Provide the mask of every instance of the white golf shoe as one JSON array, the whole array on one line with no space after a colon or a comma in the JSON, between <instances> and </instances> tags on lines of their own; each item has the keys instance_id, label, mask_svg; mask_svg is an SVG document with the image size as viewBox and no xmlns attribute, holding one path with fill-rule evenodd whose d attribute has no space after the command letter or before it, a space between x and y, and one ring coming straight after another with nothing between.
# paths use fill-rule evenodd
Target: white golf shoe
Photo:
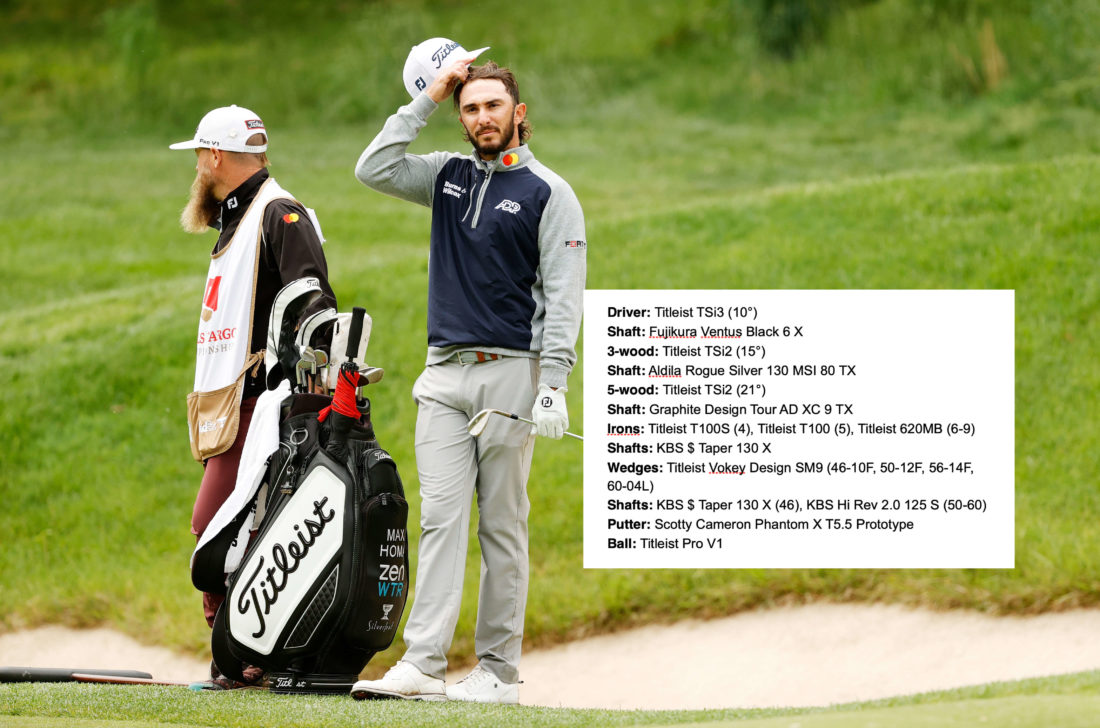
<instances>
[{"instance_id":1,"label":"white golf shoe","mask_svg":"<svg viewBox=\"0 0 1100 728\"><path fill-rule=\"evenodd\" d=\"M355 683L350 692L351 696L358 700L377 698L390 698L410 700L437 701L445 701L447 697L444 681L424 674L409 662L399 661L379 680L361 680Z\"/></svg>"},{"instance_id":2,"label":"white golf shoe","mask_svg":"<svg viewBox=\"0 0 1100 728\"><path fill-rule=\"evenodd\" d=\"M484 703L507 704L518 704L519 683L505 683L479 664L465 677L454 685L446 687L446 696L450 700Z\"/></svg>"}]
</instances>

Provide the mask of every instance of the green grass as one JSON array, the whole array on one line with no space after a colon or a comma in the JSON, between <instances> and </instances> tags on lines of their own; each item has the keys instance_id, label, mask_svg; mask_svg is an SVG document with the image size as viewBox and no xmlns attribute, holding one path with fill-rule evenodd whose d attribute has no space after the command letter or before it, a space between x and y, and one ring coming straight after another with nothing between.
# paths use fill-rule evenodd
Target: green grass
<instances>
[{"instance_id":1,"label":"green grass","mask_svg":"<svg viewBox=\"0 0 1100 728\"><path fill-rule=\"evenodd\" d=\"M1100 212L1100 159L1084 154L1048 160L981 164L804 180L716 196L685 197L627 207L614 200L636 186L636 175L604 177L607 197L589 206L590 288L1014 288L1017 292L1017 569L981 571L582 571L580 459L573 443L540 442L531 484L533 577L527 636L536 644L647 621L722 614L769 604L819 598L875 600L1019 614L1098 603L1097 461L1087 455L1096 449L1098 319L1100 290L1090 265L1099 251L1093 231ZM189 508L200 473L187 455L183 402L191 377L190 341L210 236L193 238L176 231L173 221L191 174L190 162L149 141L142 145L105 143L98 153L66 165L66 175L97 182L79 188L61 210L47 203L55 177L22 189L12 185L10 224L39 240L44 267L18 265L5 276L16 305L0 316L0 353L12 383L0 393L10 508L0 515L0 528L13 537L0 555L2 623L117 624L145 639L199 652L206 640L186 574ZM375 319L370 358L388 372L373 398L379 433L400 464L409 487L416 488L410 433L415 412L408 394L423 358L427 212L371 193L354 183L349 170L367 134L342 133L296 156L307 135L292 131L276 157L275 174L322 215L334 287L343 303L364 304ZM588 179L583 168L573 170L567 144L548 132L542 148L567 178ZM455 657L468 657L477 569L472 564ZM14 182L50 156L38 150L15 150L2 174ZM581 422L582 375L571 381L572 420ZM16 261L24 241L0 240L0 257ZM451 133L444 121L422 146L445 146ZM24 365L28 358L49 362L53 377ZM643 130L619 131L620 144L636 144ZM132 169L148 181L123 195ZM682 184L717 184L699 175Z\"/></svg>"},{"instance_id":2,"label":"green grass","mask_svg":"<svg viewBox=\"0 0 1100 728\"><path fill-rule=\"evenodd\" d=\"M0 685L0 728L34 728L59 725L122 728L173 725L195 725L243 728L278 726L333 728L369 725L395 728L476 727L495 725L543 727L622 726L634 725L665 726L678 725L821 728L886 725L911 728L986 724L1022 728L1093 726L1100 701L1100 671L1056 677L1010 682L861 703L809 709L737 709L694 711L625 711L389 701L356 702L345 696L282 696L259 692L195 693L182 688L33 684Z\"/></svg>"},{"instance_id":3,"label":"green grass","mask_svg":"<svg viewBox=\"0 0 1100 728\"><path fill-rule=\"evenodd\" d=\"M176 4L155 0L110 0L104 3L8 1L0 10L0 139L52 134L60 131L115 136L155 128L192 127L198 115L215 105L237 101L285 124L330 126L376 120L405 99L398 78L407 48L420 39L445 33L475 47L491 43L493 58L518 68L528 100L538 105L542 121L607 120L604 105L626 101L652 124L670 109L721 122L809 120L843 122L864 111L887 117L901 109L954 110L986 99L1042 102L1057 110L1062 134L1084 143L1092 137L1087 120L1100 106L1100 88L1094 73L1100 46L1100 11L1087 0L1041 4L979 0L859 0L816 5L844 5L787 60L764 51L756 8L766 1L690 0L641 6L628 0L592 4L573 0L527 8L522 32L483 22L485 17L509 17L511 5L492 0L476 5L436 2L306 4L301 0L280 0L259 13L248 6L205 0ZM984 76L981 32L988 20L1009 72L994 89ZM1028 142L1028 119L1011 124L990 126L993 143L1009 149ZM828 134L855 140L860 130L825 126ZM810 0L788 0L787 6L814 5ZM968 63L983 77L974 83Z\"/></svg>"},{"instance_id":4,"label":"green grass","mask_svg":"<svg viewBox=\"0 0 1100 728\"><path fill-rule=\"evenodd\" d=\"M1018 567L1012 571L581 571L581 462L572 443L541 442L532 477L532 577L528 635L533 644L653 620L724 614L741 609L813 598L880 599L907 604L1024 613L1098 603L1097 461L1087 455L1097 447L1098 375L1095 365L1100 288L1089 264L1098 254L1094 225L1100 214L1097 156L1079 155L1032 162L966 165L808 180L726 194L623 207L613 200L635 186L635 176L604 178L610 190L588 208L591 288L930 288L983 287L1016 289L1018 425ZM0 394L6 477L14 478L0 527L13 538L0 554L3 624L117 624L145 639L199 652L206 641L186 574L189 508L200 471L187 455L183 400L191 377L190 336L210 236L191 238L173 227L191 173L190 162L150 141L142 145L105 143L99 152L65 166L65 178L96 179L96 186L79 186L61 209L47 202L63 177L43 176L37 186L13 187L11 225L34 237L46 263L4 272L14 306L0 315L0 355L12 381ZM294 155L307 135L293 131L275 158L278 178L321 212L334 287L345 306L362 303L375 319L371 358L388 372L373 398L379 433L415 488L410 432L415 412L407 395L423 357L427 212L377 196L355 184L349 169L366 134L344 133L312 148L308 157ZM1 175L13 181L50 161L51 152L15 150ZM586 179L551 132L543 146L566 177ZM572 421L581 422L582 377L572 377ZM472 563L462 625L472 622L476 576ZM17 260L23 241L5 238L0 244L3 260ZM447 144L450 131L443 122L423 146ZM28 358L49 362L55 377L23 365ZM468 635L455 644L455 658L471 652ZM127 185L134 168L142 169L142 185Z\"/></svg>"},{"instance_id":5,"label":"green grass","mask_svg":"<svg viewBox=\"0 0 1100 728\"><path fill-rule=\"evenodd\" d=\"M714 728L818 728L843 728L890 726L894 728L960 728L984 724L1016 728L1040 728L1055 724L1063 728L1085 728L1094 725L1096 712L1100 707L1100 696L1032 696L1024 698L1008 698L946 702L942 704L839 711L835 713L777 717L742 720L724 720L699 724Z\"/></svg>"}]
</instances>

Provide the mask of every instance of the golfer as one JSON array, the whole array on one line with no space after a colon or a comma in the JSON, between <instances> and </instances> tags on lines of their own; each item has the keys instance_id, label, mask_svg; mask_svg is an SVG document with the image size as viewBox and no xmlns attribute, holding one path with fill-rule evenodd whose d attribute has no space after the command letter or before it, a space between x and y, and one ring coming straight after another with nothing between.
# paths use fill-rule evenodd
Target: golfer
<instances>
[{"instance_id":1,"label":"golfer","mask_svg":"<svg viewBox=\"0 0 1100 728\"><path fill-rule=\"evenodd\" d=\"M380 680L357 682L352 696L518 703L519 665L528 582L528 498L526 492L534 441L532 426L498 416L476 441L465 429L471 417L484 408L497 408L535 419L538 434L559 439L568 425L565 396L567 378L576 361L575 344L581 322L586 250L582 209L568 184L536 160L526 143L530 130L514 73L491 62L472 67L470 57L449 64L406 106L400 107L362 154L355 169L357 178L372 189L432 208L428 284L428 349L426 367L412 389L418 408L415 443L421 498L421 531L413 606L403 634L407 652ZM456 685L445 687L446 658L460 610L471 504L475 495L479 512L478 531L482 560L475 643L478 666ZM406 154L406 150L440 103L452 95L471 153Z\"/></svg>"},{"instance_id":2,"label":"golfer","mask_svg":"<svg viewBox=\"0 0 1100 728\"><path fill-rule=\"evenodd\" d=\"M185 232L200 234L213 227L219 234L213 247L198 328L195 392L187 399L193 455L204 463L204 473L194 507L190 530L199 537L234 487L243 445L258 395L265 389L264 352L271 306L276 294L287 283L309 275L317 278L324 294L305 315L336 304L327 273L320 232L311 214L268 174L266 129L258 114L236 105L212 110L201 119L193 139L171 145L170 149L195 149L197 173L180 220ZM204 615L211 626L225 593L203 593ZM212 665L211 687L239 687ZM261 678L259 668L250 668L246 676Z\"/></svg>"}]
</instances>

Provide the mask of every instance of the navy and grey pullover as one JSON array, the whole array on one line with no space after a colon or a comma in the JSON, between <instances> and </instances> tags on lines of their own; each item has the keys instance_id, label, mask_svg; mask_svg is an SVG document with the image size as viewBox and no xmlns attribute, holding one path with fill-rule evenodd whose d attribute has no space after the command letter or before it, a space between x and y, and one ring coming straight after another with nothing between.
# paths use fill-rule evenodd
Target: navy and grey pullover
<instances>
[{"instance_id":1,"label":"navy and grey pullover","mask_svg":"<svg viewBox=\"0 0 1100 728\"><path fill-rule=\"evenodd\" d=\"M389 118L383 128L359 158L354 174L366 186L394 197L431 207L432 217L429 263L428 364L441 362L458 350L475 350L540 359L541 382L553 387L562 387L576 360L575 344L581 323L586 266L586 243L583 215L576 196L565 181L535 159L526 144L504 152L487 162L474 153L467 155L444 152L416 156L405 152L438 105L424 92Z\"/></svg>"}]
</instances>

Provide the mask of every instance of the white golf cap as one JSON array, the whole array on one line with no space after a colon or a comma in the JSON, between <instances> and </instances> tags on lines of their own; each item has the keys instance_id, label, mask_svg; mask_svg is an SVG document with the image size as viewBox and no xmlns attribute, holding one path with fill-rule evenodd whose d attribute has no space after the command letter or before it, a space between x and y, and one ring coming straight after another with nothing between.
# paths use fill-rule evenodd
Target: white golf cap
<instances>
[{"instance_id":1,"label":"white golf cap","mask_svg":"<svg viewBox=\"0 0 1100 728\"><path fill-rule=\"evenodd\" d=\"M247 140L256 133L267 134L263 122L254 111L234 105L214 109L206 114L199 123L193 139L169 145L172 150L203 148L214 148L226 151L257 153L266 151L267 143L260 145L248 145Z\"/></svg>"},{"instance_id":2,"label":"white golf cap","mask_svg":"<svg viewBox=\"0 0 1100 728\"><path fill-rule=\"evenodd\" d=\"M403 80L407 91L413 99L432 82L442 69L458 61L468 59L473 60L490 47L485 47L469 52L459 44L446 38L439 37L426 40L412 48L407 58L403 71Z\"/></svg>"}]
</instances>

